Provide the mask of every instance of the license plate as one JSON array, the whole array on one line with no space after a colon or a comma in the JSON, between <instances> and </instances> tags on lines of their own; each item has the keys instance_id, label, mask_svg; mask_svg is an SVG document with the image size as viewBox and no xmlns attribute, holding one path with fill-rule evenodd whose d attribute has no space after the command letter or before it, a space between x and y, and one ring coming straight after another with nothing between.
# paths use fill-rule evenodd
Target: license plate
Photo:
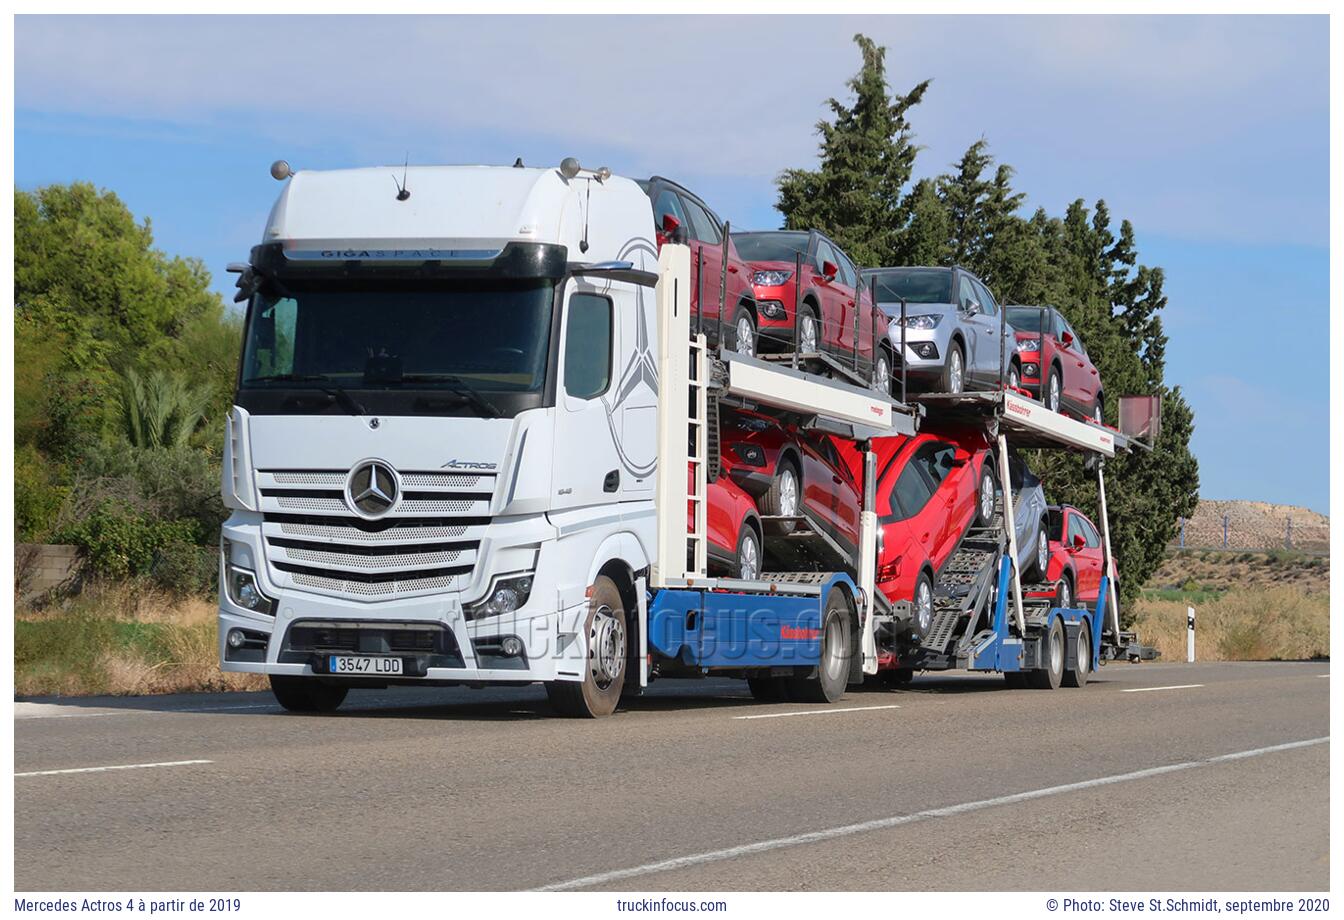
<instances>
[{"instance_id":1,"label":"license plate","mask_svg":"<svg viewBox=\"0 0 1344 920\"><path fill-rule=\"evenodd\" d=\"M372 656L334 656L329 656L328 665L329 673L334 674L376 676L403 674L403 660L398 657Z\"/></svg>"}]
</instances>

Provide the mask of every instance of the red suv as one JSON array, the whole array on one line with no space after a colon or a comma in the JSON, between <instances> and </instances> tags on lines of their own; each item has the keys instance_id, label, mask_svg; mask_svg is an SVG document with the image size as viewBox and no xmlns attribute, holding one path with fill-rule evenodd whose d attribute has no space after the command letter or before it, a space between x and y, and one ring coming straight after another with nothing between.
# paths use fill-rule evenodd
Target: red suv
<instances>
[{"instance_id":1,"label":"red suv","mask_svg":"<svg viewBox=\"0 0 1344 920\"><path fill-rule=\"evenodd\" d=\"M720 456L722 469L742 490L754 497L762 515L792 517L805 513L852 558L857 549L862 492L856 479L856 469L843 459L836 445L842 443L824 434L805 431L751 411L720 409Z\"/></svg>"},{"instance_id":2,"label":"red suv","mask_svg":"<svg viewBox=\"0 0 1344 920\"><path fill-rule=\"evenodd\" d=\"M724 278L724 224L702 200L672 180L655 176L637 183L652 201L657 246L670 242L687 244L690 249L692 330L699 316L710 347L719 347L720 285ZM751 282L751 271L739 256L731 238L728 242L728 256L724 302L727 314L723 317L726 339L738 353L753 355L757 353L757 306Z\"/></svg>"},{"instance_id":3,"label":"red suv","mask_svg":"<svg viewBox=\"0 0 1344 920\"><path fill-rule=\"evenodd\" d=\"M1081 340L1059 311L1050 307L1008 306L1007 321L1016 330L1017 348L1021 364L1021 386L1054 411L1067 411L1087 420L1103 424L1104 394L1098 370L1088 356Z\"/></svg>"},{"instance_id":4,"label":"red suv","mask_svg":"<svg viewBox=\"0 0 1344 920\"><path fill-rule=\"evenodd\" d=\"M1098 530L1089 518L1072 505L1050 506L1047 513L1050 558L1047 570L1047 580L1056 586L1056 605L1067 609L1077 603L1090 608L1095 607L1100 593L1104 551ZM1113 558L1109 574L1113 582L1117 578Z\"/></svg>"},{"instance_id":5,"label":"red suv","mask_svg":"<svg viewBox=\"0 0 1344 920\"><path fill-rule=\"evenodd\" d=\"M889 318L873 303L870 289L859 280L859 272L844 252L823 234L815 231L768 231L731 234L738 249L753 271L751 279L760 316L760 347L762 351L796 351L801 354L822 353L849 367L857 360L857 372L877 390L888 393L893 363L887 336ZM794 278L799 254L802 258L802 280ZM799 342L795 343L795 307Z\"/></svg>"},{"instance_id":6,"label":"red suv","mask_svg":"<svg viewBox=\"0 0 1344 920\"><path fill-rule=\"evenodd\" d=\"M912 437L901 436L872 440L878 471L876 490L879 533L877 588L893 602L908 601L913 605L911 627L920 636L927 635L932 622L934 576L954 553L966 531L976 522L986 524L993 517L997 484L992 459L983 435L971 430L925 430ZM857 446L849 447L839 441L851 465L861 462Z\"/></svg>"}]
</instances>

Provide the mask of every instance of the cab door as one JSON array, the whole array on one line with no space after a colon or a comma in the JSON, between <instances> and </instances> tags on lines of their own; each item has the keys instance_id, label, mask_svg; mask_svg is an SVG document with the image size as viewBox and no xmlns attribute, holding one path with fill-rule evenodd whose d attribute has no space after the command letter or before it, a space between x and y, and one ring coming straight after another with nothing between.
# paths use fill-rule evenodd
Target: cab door
<instances>
[{"instance_id":1,"label":"cab door","mask_svg":"<svg viewBox=\"0 0 1344 920\"><path fill-rule=\"evenodd\" d=\"M619 492L630 477L623 469L616 434L618 427L604 398L612 389L617 314L612 295L587 286L571 285L565 299L560 348L560 379L557 386L557 407L552 450L552 508L559 510L610 504L619 500ZM634 297L626 292L620 293L623 302Z\"/></svg>"}]
</instances>

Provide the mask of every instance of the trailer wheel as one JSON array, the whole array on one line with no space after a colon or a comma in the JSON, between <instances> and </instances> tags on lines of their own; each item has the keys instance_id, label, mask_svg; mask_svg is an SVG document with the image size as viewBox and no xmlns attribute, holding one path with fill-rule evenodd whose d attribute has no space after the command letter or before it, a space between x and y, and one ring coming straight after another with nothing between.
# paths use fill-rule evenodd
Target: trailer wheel
<instances>
[{"instance_id":1,"label":"trailer wheel","mask_svg":"<svg viewBox=\"0 0 1344 920\"><path fill-rule=\"evenodd\" d=\"M611 714L619 701L627 674L628 640L624 603L617 585L608 576L598 576L593 585L586 622L588 645L586 668L582 681L553 681L546 684L547 695L553 707L562 715L583 718L596 718Z\"/></svg>"},{"instance_id":2,"label":"trailer wheel","mask_svg":"<svg viewBox=\"0 0 1344 920\"><path fill-rule=\"evenodd\" d=\"M748 677L747 683L752 696L755 700L762 702L779 702L787 699L786 689L781 678L769 677Z\"/></svg>"},{"instance_id":3,"label":"trailer wheel","mask_svg":"<svg viewBox=\"0 0 1344 920\"><path fill-rule=\"evenodd\" d=\"M1067 670L1063 677L1063 685L1074 688L1082 688L1087 684L1092 668L1092 646L1089 626L1085 622L1080 624L1076 634L1075 645L1075 668Z\"/></svg>"},{"instance_id":4,"label":"trailer wheel","mask_svg":"<svg viewBox=\"0 0 1344 920\"><path fill-rule=\"evenodd\" d=\"M848 680L851 645L850 621L851 609L849 601L844 592L838 587L829 591L822 619L820 659L815 677L788 679L788 691L791 698L801 702L834 703L843 696Z\"/></svg>"},{"instance_id":5,"label":"trailer wheel","mask_svg":"<svg viewBox=\"0 0 1344 920\"><path fill-rule=\"evenodd\" d=\"M324 683L317 678L270 675L271 689L278 703L287 711L309 713L335 711L347 696L348 688Z\"/></svg>"},{"instance_id":6,"label":"trailer wheel","mask_svg":"<svg viewBox=\"0 0 1344 920\"><path fill-rule=\"evenodd\" d=\"M1062 619L1055 617L1046 633L1041 639L1045 667L1032 670L1028 675L1028 683L1032 688L1053 690L1059 688L1063 679L1066 654L1066 639Z\"/></svg>"}]
</instances>

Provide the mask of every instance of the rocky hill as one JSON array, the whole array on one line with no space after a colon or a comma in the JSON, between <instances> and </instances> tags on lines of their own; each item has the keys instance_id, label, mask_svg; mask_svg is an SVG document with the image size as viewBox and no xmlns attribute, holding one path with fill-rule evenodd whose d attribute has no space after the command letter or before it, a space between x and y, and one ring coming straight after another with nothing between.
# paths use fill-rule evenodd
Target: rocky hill
<instances>
[{"instance_id":1,"label":"rocky hill","mask_svg":"<svg viewBox=\"0 0 1344 920\"><path fill-rule=\"evenodd\" d=\"M1329 547L1329 517L1301 507L1242 500L1223 501L1201 500L1194 515L1185 522L1185 546L1193 548L1222 548L1224 544L1224 522L1226 518L1226 547L1230 549L1292 549L1307 552L1327 552Z\"/></svg>"}]
</instances>

